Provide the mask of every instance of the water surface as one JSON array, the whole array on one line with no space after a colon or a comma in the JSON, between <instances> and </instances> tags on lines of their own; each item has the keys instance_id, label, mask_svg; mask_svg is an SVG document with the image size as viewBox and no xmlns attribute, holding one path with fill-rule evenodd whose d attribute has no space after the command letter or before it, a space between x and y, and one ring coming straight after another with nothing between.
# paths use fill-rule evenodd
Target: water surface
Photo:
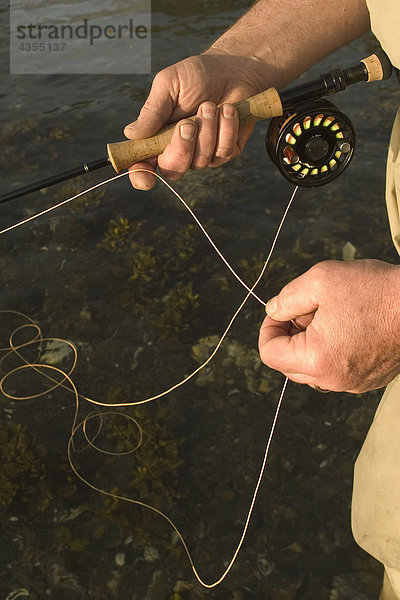
<instances>
[{"instance_id":1,"label":"water surface","mask_svg":"<svg viewBox=\"0 0 400 600\"><path fill-rule=\"evenodd\" d=\"M73 394L61 388L43 398L17 403L3 399L0 428L2 463L1 488L0 588L3 598L20 589L19 598L170 600L191 599L362 599L378 597L381 568L353 543L350 530L350 505L353 464L378 402L379 392L356 396L336 394L321 395L308 388L291 384L288 388L248 536L232 572L220 587L208 591L197 585L182 548L170 526L149 511L99 495L79 482L68 467L66 452L74 411ZM210 351L245 294L174 197L159 184L151 193L135 192L124 179L0 238L1 309L18 310L38 322L45 337L66 338L76 345L80 357L73 378L81 395L111 403L140 400L166 389L193 370ZM260 365L255 347L264 309L254 300L248 302L214 361L197 377L160 400L128 412L142 424L145 442L135 456L113 458L89 451L75 457L81 472L97 486L154 505L174 519L184 535L201 575L209 582L220 576L236 547L261 461L283 377ZM106 142L120 139L123 126L137 115L153 76L7 76L7 11L3 8L0 100L2 153L0 163L3 191L103 155ZM350 88L334 101L353 120L358 136L357 154L347 173L324 189L300 191L286 223L270 267L258 290L266 300L288 281L322 259L342 258L344 246L351 241L358 258L373 257L395 262L384 205L384 164L391 124L400 95L394 81ZM256 278L292 188L278 174L264 152L265 124L259 124L243 155L222 169L190 173L176 185L239 273L250 283ZM153 73L170 63L202 50L248 6L246 2L182 2L153 2ZM101 172L4 205L0 215L0 228L52 204L102 177ZM351 65L377 48L375 40L368 35L323 62L304 77L312 77L332 67ZM57 365L68 368L72 355L44 341L40 353L52 353ZM41 388L40 380L33 374L13 384L26 393ZM21 323L17 317L1 315L1 337ZM112 446L123 420L103 431L103 442ZM84 3L89 16L98 9L92 1ZM138 439L135 425L128 426L132 440ZM81 416L93 410L83 402Z\"/></svg>"}]
</instances>

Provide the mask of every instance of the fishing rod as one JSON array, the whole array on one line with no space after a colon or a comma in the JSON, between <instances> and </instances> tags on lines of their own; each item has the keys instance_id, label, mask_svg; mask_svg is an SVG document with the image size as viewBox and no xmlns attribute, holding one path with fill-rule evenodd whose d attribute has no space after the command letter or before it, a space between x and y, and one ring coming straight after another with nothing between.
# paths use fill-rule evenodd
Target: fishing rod
<instances>
[{"instance_id":1,"label":"fishing rod","mask_svg":"<svg viewBox=\"0 0 400 600\"><path fill-rule=\"evenodd\" d=\"M312 81L295 86L279 94L275 88L270 88L251 97L234 104L238 113L240 126L267 119L272 119L267 135L267 150L272 160L285 178L297 185L314 187L327 183L340 174L349 164L353 156L355 145L355 132L350 120L333 105L322 98L344 90L350 85L359 82L379 81L390 78L392 71L392 64L382 49L351 67L333 70ZM164 127L153 136L145 139L129 140L107 144L107 156L17 189L0 196L0 204L110 165L118 174L137 163L161 154L171 139L175 124Z\"/></svg>"}]
</instances>

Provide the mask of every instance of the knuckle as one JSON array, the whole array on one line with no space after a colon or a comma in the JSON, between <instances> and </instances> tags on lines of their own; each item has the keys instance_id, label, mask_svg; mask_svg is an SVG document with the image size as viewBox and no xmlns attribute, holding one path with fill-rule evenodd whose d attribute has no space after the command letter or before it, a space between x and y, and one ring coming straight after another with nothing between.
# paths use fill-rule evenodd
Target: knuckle
<instances>
[{"instance_id":1,"label":"knuckle","mask_svg":"<svg viewBox=\"0 0 400 600\"><path fill-rule=\"evenodd\" d=\"M313 280L317 281L324 278L326 275L327 268L326 261L321 262L317 263L311 267L309 272L313 275Z\"/></svg>"},{"instance_id":2,"label":"knuckle","mask_svg":"<svg viewBox=\"0 0 400 600\"><path fill-rule=\"evenodd\" d=\"M334 260L326 260L315 264L311 267L310 271L314 271L322 277L331 277L333 272L342 267L343 265L342 261Z\"/></svg>"},{"instance_id":3,"label":"knuckle","mask_svg":"<svg viewBox=\"0 0 400 600\"><path fill-rule=\"evenodd\" d=\"M194 159L192 164L192 168L197 169L203 169L209 165L210 161L210 156L205 154L200 154Z\"/></svg>"},{"instance_id":4,"label":"knuckle","mask_svg":"<svg viewBox=\"0 0 400 600\"><path fill-rule=\"evenodd\" d=\"M216 158L220 158L226 161L231 160L237 156L241 153L242 149L236 141L233 141L229 143L219 143L215 155Z\"/></svg>"},{"instance_id":5,"label":"knuckle","mask_svg":"<svg viewBox=\"0 0 400 600\"><path fill-rule=\"evenodd\" d=\"M225 159L218 157L214 157L213 159L207 166L211 168L216 168L221 166L229 161L229 159Z\"/></svg>"},{"instance_id":6,"label":"knuckle","mask_svg":"<svg viewBox=\"0 0 400 600\"><path fill-rule=\"evenodd\" d=\"M212 162L213 158L214 151L215 145L215 138L211 132L204 135L205 132L200 131L200 134L198 138L198 142L196 146L193 158L193 166L197 168L204 168Z\"/></svg>"},{"instance_id":7,"label":"knuckle","mask_svg":"<svg viewBox=\"0 0 400 600\"><path fill-rule=\"evenodd\" d=\"M174 152L173 156L169 156L160 158L159 163L159 168L162 175L168 179L176 180L183 176L187 172L190 167L190 160L191 154L186 154L181 151L176 151L178 152Z\"/></svg>"},{"instance_id":8,"label":"knuckle","mask_svg":"<svg viewBox=\"0 0 400 600\"><path fill-rule=\"evenodd\" d=\"M171 80L171 69L170 67L166 67L158 72L157 73L153 78L152 87L163 87L168 88L170 84Z\"/></svg>"},{"instance_id":9,"label":"knuckle","mask_svg":"<svg viewBox=\"0 0 400 600\"><path fill-rule=\"evenodd\" d=\"M324 261L316 264L311 267L309 271L313 288L318 291L326 287L327 283L331 282L332 276L332 263L335 261Z\"/></svg>"},{"instance_id":10,"label":"knuckle","mask_svg":"<svg viewBox=\"0 0 400 600\"><path fill-rule=\"evenodd\" d=\"M191 162L192 154L192 150L190 146L188 145L184 145L183 147L181 146L177 148L174 154L174 158L177 162L184 161L186 165L187 162Z\"/></svg>"},{"instance_id":11,"label":"knuckle","mask_svg":"<svg viewBox=\"0 0 400 600\"><path fill-rule=\"evenodd\" d=\"M232 146L228 145L223 145L219 144L216 151L215 156L217 158L221 158L226 160L230 160L234 155L234 149Z\"/></svg>"},{"instance_id":12,"label":"knuckle","mask_svg":"<svg viewBox=\"0 0 400 600\"><path fill-rule=\"evenodd\" d=\"M140 110L139 117L142 119L150 118L150 116L153 120L155 118L161 123L165 122L164 121L164 116L161 111L156 108L153 104L151 100L152 99L147 99L145 103Z\"/></svg>"},{"instance_id":13,"label":"knuckle","mask_svg":"<svg viewBox=\"0 0 400 600\"><path fill-rule=\"evenodd\" d=\"M161 174L164 178L169 180L176 181L182 177L185 173L185 171L183 172L171 169L160 169Z\"/></svg>"}]
</instances>

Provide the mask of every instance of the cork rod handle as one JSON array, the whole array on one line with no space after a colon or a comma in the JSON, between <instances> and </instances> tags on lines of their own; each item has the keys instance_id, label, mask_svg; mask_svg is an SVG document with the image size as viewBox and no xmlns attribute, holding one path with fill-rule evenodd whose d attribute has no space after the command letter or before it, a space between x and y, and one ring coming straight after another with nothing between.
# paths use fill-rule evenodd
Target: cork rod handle
<instances>
[{"instance_id":1,"label":"cork rod handle","mask_svg":"<svg viewBox=\"0 0 400 600\"><path fill-rule=\"evenodd\" d=\"M107 144L107 150L109 159L116 172L119 173L136 163L161 154L171 139L175 124L163 128L153 136L149 138L137 140L129 140ZM282 115L283 111L282 104L278 93L273 87L247 99L234 104L238 113L240 126L246 125L260 120ZM196 119L193 115L190 119Z\"/></svg>"}]
</instances>

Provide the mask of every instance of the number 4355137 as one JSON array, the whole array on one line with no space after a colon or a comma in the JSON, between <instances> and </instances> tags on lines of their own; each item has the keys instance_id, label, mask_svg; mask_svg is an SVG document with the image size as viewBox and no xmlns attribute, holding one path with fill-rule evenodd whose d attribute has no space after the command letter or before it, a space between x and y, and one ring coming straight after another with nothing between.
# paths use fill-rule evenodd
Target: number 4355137
<instances>
[{"instance_id":1,"label":"number 4355137","mask_svg":"<svg viewBox=\"0 0 400 600\"><path fill-rule=\"evenodd\" d=\"M27 52L41 52L52 51L56 52L60 51L64 51L66 47L66 42L24 42L19 45L18 48L20 51Z\"/></svg>"}]
</instances>

